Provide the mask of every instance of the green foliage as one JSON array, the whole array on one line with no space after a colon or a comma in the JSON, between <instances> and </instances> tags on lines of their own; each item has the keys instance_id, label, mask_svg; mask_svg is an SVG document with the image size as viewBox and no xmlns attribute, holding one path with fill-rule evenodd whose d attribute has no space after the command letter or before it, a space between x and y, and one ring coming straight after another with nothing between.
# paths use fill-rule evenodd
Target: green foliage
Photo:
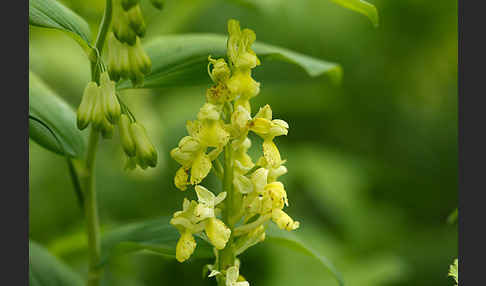
<instances>
[{"instance_id":1,"label":"green foliage","mask_svg":"<svg viewBox=\"0 0 486 286\"><path fill-rule=\"evenodd\" d=\"M209 83L210 79L207 73L208 54L215 58L225 56L226 52L226 36L211 34L180 34L174 35L162 36L154 39L146 45L147 53L151 59L152 63L152 72L144 79L144 88L156 88L172 86L183 86ZM256 42L252 48L263 63L267 60L276 60L291 63L300 67L307 72L309 76L315 77L327 74L336 82L340 81L342 74L341 67L337 64L317 59L283 48ZM123 82L118 88L130 88L131 86L129 82Z\"/></svg>"},{"instance_id":2,"label":"green foliage","mask_svg":"<svg viewBox=\"0 0 486 286\"><path fill-rule=\"evenodd\" d=\"M317 251L313 249L308 246L298 238L297 234L292 232L282 231L272 224L268 224L267 229L267 233L266 240L271 243L276 243L302 253L315 259L325 268L329 270L336 279L339 285L342 286L344 285L344 281L342 275L336 268L331 261ZM301 232L298 229L297 233Z\"/></svg>"},{"instance_id":3,"label":"green foliage","mask_svg":"<svg viewBox=\"0 0 486 286\"><path fill-rule=\"evenodd\" d=\"M164 256L175 258L175 253L177 241L180 235L177 230L169 224L169 218L165 217L126 225L109 232L102 238L102 264L106 263L109 258L119 255L144 250ZM197 258L207 258L212 256L212 248L210 244L199 238L198 239L198 246L194 255Z\"/></svg>"},{"instance_id":4,"label":"green foliage","mask_svg":"<svg viewBox=\"0 0 486 286\"><path fill-rule=\"evenodd\" d=\"M67 32L72 36L85 48L90 42L90 34L91 34L88 23L82 18L71 10L55 0L29 0L29 24L31 25L59 30Z\"/></svg>"},{"instance_id":5,"label":"green foliage","mask_svg":"<svg viewBox=\"0 0 486 286\"><path fill-rule=\"evenodd\" d=\"M52 255L45 249L41 246L33 241L29 241L29 285L34 286L80 286L84 285L83 280L75 272L62 262Z\"/></svg>"},{"instance_id":6,"label":"green foliage","mask_svg":"<svg viewBox=\"0 0 486 286\"><path fill-rule=\"evenodd\" d=\"M73 157L79 157L84 154L85 142L81 132L76 127L76 114L68 104L58 96L34 73L30 71L29 76L29 117L29 137L37 143L47 149L61 155L67 155Z\"/></svg>"},{"instance_id":7,"label":"green foliage","mask_svg":"<svg viewBox=\"0 0 486 286\"><path fill-rule=\"evenodd\" d=\"M377 10L375 6L363 0L330 0L333 2L346 8L364 15L367 16L374 26L377 27L379 24L379 18Z\"/></svg>"}]
</instances>

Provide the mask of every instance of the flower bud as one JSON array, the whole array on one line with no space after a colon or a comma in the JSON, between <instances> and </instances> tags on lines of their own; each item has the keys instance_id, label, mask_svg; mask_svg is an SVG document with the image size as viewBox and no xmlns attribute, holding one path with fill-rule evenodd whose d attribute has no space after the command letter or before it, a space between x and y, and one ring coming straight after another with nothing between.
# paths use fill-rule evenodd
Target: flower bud
<instances>
[{"instance_id":1,"label":"flower bud","mask_svg":"<svg viewBox=\"0 0 486 286\"><path fill-rule=\"evenodd\" d=\"M115 36L120 42L129 44L130 45L134 45L136 41L137 35L133 28L131 27L129 18L128 13L122 9L122 5L113 5L112 29Z\"/></svg>"},{"instance_id":2,"label":"flower bud","mask_svg":"<svg viewBox=\"0 0 486 286\"><path fill-rule=\"evenodd\" d=\"M194 238L191 232L187 231L184 231L181 235L176 246L176 259L180 262L182 262L186 260L191 256L194 251L196 247L196 243Z\"/></svg>"},{"instance_id":3,"label":"flower bud","mask_svg":"<svg viewBox=\"0 0 486 286\"><path fill-rule=\"evenodd\" d=\"M209 63L208 66L208 70L209 74L213 81L217 83L220 82L224 81L230 77L230 70L227 64L223 58L217 59L212 59L210 55L208 58ZM213 68L210 72L209 69L212 64Z\"/></svg>"},{"instance_id":4,"label":"flower bud","mask_svg":"<svg viewBox=\"0 0 486 286\"><path fill-rule=\"evenodd\" d=\"M137 162L136 157L127 157L126 164L125 162L124 170L134 170L136 168L137 164Z\"/></svg>"},{"instance_id":5,"label":"flower bud","mask_svg":"<svg viewBox=\"0 0 486 286\"><path fill-rule=\"evenodd\" d=\"M205 229L207 235L210 241L214 246L216 249L220 250L224 248L231 235L231 230L220 220L216 218L212 217L213 218L209 218L206 224Z\"/></svg>"},{"instance_id":6,"label":"flower bud","mask_svg":"<svg viewBox=\"0 0 486 286\"><path fill-rule=\"evenodd\" d=\"M191 172L191 176L190 181L192 185L198 184L208 175L211 169L212 165L210 160L208 156L204 152L200 152L195 159L192 165Z\"/></svg>"},{"instance_id":7,"label":"flower bud","mask_svg":"<svg viewBox=\"0 0 486 286\"><path fill-rule=\"evenodd\" d=\"M130 129L130 125L131 123L129 118L126 114L122 114L120 118L119 124L120 140L121 138L122 147L127 156L131 157L136 155L136 150L135 143L131 135Z\"/></svg>"},{"instance_id":8,"label":"flower bud","mask_svg":"<svg viewBox=\"0 0 486 286\"><path fill-rule=\"evenodd\" d=\"M98 130L102 130L104 126L105 114L103 108L103 95L100 90L100 95L96 98L93 108L91 118L92 123L94 128Z\"/></svg>"},{"instance_id":9,"label":"flower bud","mask_svg":"<svg viewBox=\"0 0 486 286\"><path fill-rule=\"evenodd\" d=\"M174 182L175 186L182 191L186 190L187 188L189 175L188 174L188 170L183 167L179 168L175 175Z\"/></svg>"},{"instance_id":10,"label":"flower bud","mask_svg":"<svg viewBox=\"0 0 486 286\"><path fill-rule=\"evenodd\" d=\"M114 126L108 121L106 117L104 117L102 123L103 121L101 129L102 137L105 139L111 139L113 136Z\"/></svg>"},{"instance_id":11,"label":"flower bud","mask_svg":"<svg viewBox=\"0 0 486 286\"><path fill-rule=\"evenodd\" d=\"M138 72L143 75L141 76L149 74L151 70L151 61L142 46L138 37L136 43L133 47L130 47L128 53L131 69L133 71L138 71Z\"/></svg>"},{"instance_id":12,"label":"flower bud","mask_svg":"<svg viewBox=\"0 0 486 286\"><path fill-rule=\"evenodd\" d=\"M283 211L279 209L274 209L272 212L272 219L277 225L280 229L283 229L289 231L297 229L300 225L299 221L295 221Z\"/></svg>"},{"instance_id":13,"label":"flower bud","mask_svg":"<svg viewBox=\"0 0 486 286\"><path fill-rule=\"evenodd\" d=\"M157 163L157 152L152 144L149 139L143 126L136 122L135 122L130 125L130 131L136 147L136 154L137 158L141 164L141 168L145 165L152 167L155 167Z\"/></svg>"},{"instance_id":14,"label":"flower bud","mask_svg":"<svg viewBox=\"0 0 486 286\"><path fill-rule=\"evenodd\" d=\"M127 12L128 21L130 26L137 35L137 36L142 37L145 35L146 27L142 13L139 5L135 5L134 7L130 8Z\"/></svg>"},{"instance_id":15,"label":"flower bud","mask_svg":"<svg viewBox=\"0 0 486 286\"><path fill-rule=\"evenodd\" d=\"M251 98L257 95L260 91L260 84L253 79L250 74L247 74L239 72L241 73L236 73L229 79L228 79L226 83L229 90L232 94L238 95L242 96L246 98Z\"/></svg>"},{"instance_id":16,"label":"flower bud","mask_svg":"<svg viewBox=\"0 0 486 286\"><path fill-rule=\"evenodd\" d=\"M139 4L140 0L121 0L121 4L124 10L127 11L134 6L138 4Z\"/></svg>"},{"instance_id":17,"label":"flower bud","mask_svg":"<svg viewBox=\"0 0 486 286\"><path fill-rule=\"evenodd\" d=\"M86 87L84 91L82 99L77 111L77 125L80 130L85 129L89 124L91 120L93 108L99 95L100 91L98 87L95 82L89 82Z\"/></svg>"},{"instance_id":18,"label":"flower bud","mask_svg":"<svg viewBox=\"0 0 486 286\"><path fill-rule=\"evenodd\" d=\"M103 108L105 112L105 115L109 122L116 124L120 117L121 111L121 107L119 102L116 96L115 89L115 82L111 81L107 72L101 73L100 82L100 86L102 94L103 102Z\"/></svg>"}]
</instances>

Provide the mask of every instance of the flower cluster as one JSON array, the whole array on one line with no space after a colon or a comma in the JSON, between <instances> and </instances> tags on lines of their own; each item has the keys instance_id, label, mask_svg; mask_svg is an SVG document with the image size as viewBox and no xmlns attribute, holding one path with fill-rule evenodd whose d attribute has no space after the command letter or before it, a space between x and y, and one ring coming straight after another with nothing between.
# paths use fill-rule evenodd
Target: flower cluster
<instances>
[{"instance_id":1,"label":"flower cluster","mask_svg":"<svg viewBox=\"0 0 486 286\"><path fill-rule=\"evenodd\" d=\"M129 78L134 86L139 86L143 85L144 76L151 72L151 61L141 46L140 39L145 35L146 27L140 6L140 0L113 0L113 10L112 31L108 35L108 65L110 76L113 80L117 81L123 78ZM152 4L158 8L163 6L161 0L152 0Z\"/></svg>"},{"instance_id":2,"label":"flower cluster","mask_svg":"<svg viewBox=\"0 0 486 286\"><path fill-rule=\"evenodd\" d=\"M82 99L77 111L77 125L80 130L84 129L91 123L94 129L100 131L104 138L112 138L115 127L118 123L121 143L125 153L128 157L127 168L134 169L137 165L144 169L148 167L155 167L157 162L157 152L147 135L143 126L137 122L127 107L121 104L116 94L115 83L111 81L107 71L101 73L100 78L100 85L98 86L96 82L89 82L84 91Z\"/></svg>"},{"instance_id":3,"label":"flower cluster","mask_svg":"<svg viewBox=\"0 0 486 286\"><path fill-rule=\"evenodd\" d=\"M237 20L229 20L228 24L227 61L223 58L215 59L208 57L208 73L215 84L206 91L206 103L200 108L195 121L188 121L186 127L189 135L182 138L177 147L172 150L170 154L181 166L176 173L174 180L176 187L183 191L193 184L198 198L198 202L185 199L182 210L175 213L171 222L179 231L181 235L176 248L176 258L181 262L187 260L196 248L195 234L210 242L215 247L216 263L209 268L213 270L209 276L216 276L228 286L237 285L248 285L249 282L237 280L239 271L239 261L236 257L250 247L265 239L265 223L271 219L280 228L290 231L299 227L299 222L295 221L282 210L289 205L284 185L277 179L288 171L274 141L277 136L287 135L289 126L284 120L273 119L270 105L265 105L252 117L250 100L260 93L260 84L251 77L251 70L261 63L251 47L257 37L251 29L241 29ZM223 191L216 196L200 184L212 169L223 181ZM248 153L252 143L249 137L250 131L262 139L262 155L255 163ZM220 256L223 251L230 254L230 263L224 263ZM224 157L224 167L220 162L219 157ZM222 212L222 219L217 218ZM224 151L224 156L219 155Z\"/></svg>"}]
</instances>

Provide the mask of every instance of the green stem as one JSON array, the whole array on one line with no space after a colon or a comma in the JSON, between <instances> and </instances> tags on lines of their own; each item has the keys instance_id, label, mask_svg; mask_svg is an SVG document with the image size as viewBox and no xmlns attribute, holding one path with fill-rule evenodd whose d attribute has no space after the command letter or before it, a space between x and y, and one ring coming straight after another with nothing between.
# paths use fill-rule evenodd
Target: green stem
<instances>
[{"instance_id":1,"label":"green stem","mask_svg":"<svg viewBox=\"0 0 486 286\"><path fill-rule=\"evenodd\" d=\"M67 161L69 173L72 181L73 187L75 191L76 196L81 209L84 211L84 198L80 181L78 173L73 163L73 159L68 157L66 159Z\"/></svg>"},{"instance_id":2,"label":"green stem","mask_svg":"<svg viewBox=\"0 0 486 286\"><path fill-rule=\"evenodd\" d=\"M101 255L101 250L98 211L97 208L97 203L94 174L96 153L99 140L99 132L93 128L91 128L88 149L86 163L86 171L84 179L84 189L85 191L84 204L86 223L86 228L88 237L89 259L89 271L87 283L88 286L98 286L101 274L101 270L98 267Z\"/></svg>"},{"instance_id":3,"label":"green stem","mask_svg":"<svg viewBox=\"0 0 486 286\"><path fill-rule=\"evenodd\" d=\"M232 221L232 211L234 210L233 175L232 148L230 143L226 145L224 152L224 168L223 185L223 189L227 194L225 201L225 208L223 212L223 222L230 228L232 233L224 249L219 252L219 271L222 271L226 269L230 266L234 265L235 258L235 253L233 247L233 232L234 224ZM224 281L221 277L217 279L218 285L223 286L224 285Z\"/></svg>"},{"instance_id":4,"label":"green stem","mask_svg":"<svg viewBox=\"0 0 486 286\"><path fill-rule=\"evenodd\" d=\"M90 133L86 160L85 173L83 178L84 186L84 205L86 224L86 229L88 238L89 258L89 270L87 282L87 286L99 286L102 270L98 267L101 256L100 229L99 224L97 197L95 186L95 177L94 173L96 156L100 135L98 131L91 127ZM106 4L104 14L96 40L95 47L97 55L95 60L91 62L91 67L92 81L99 82L99 77L100 73L97 64L100 59L102 50L111 21L112 15L112 0L106 0Z\"/></svg>"},{"instance_id":5,"label":"green stem","mask_svg":"<svg viewBox=\"0 0 486 286\"><path fill-rule=\"evenodd\" d=\"M100 26L97 36L95 44L95 48L97 51L96 60L91 62L91 66L92 80L99 82L99 71L97 67L97 63L99 59L98 57L101 57L102 50L104 45L109 28L111 23L112 17L112 0L106 0L106 4L103 17Z\"/></svg>"}]
</instances>

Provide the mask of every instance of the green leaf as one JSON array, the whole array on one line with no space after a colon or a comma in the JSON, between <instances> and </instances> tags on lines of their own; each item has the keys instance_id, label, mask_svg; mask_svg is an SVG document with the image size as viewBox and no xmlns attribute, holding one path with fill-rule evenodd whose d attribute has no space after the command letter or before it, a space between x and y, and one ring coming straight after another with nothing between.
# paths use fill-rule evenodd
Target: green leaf
<instances>
[{"instance_id":1,"label":"green leaf","mask_svg":"<svg viewBox=\"0 0 486 286\"><path fill-rule=\"evenodd\" d=\"M153 40L144 47L152 62L152 72L144 80L144 88L155 88L173 86L183 86L210 83L210 78L207 72L208 56L210 55L215 58L225 56L226 52L226 36L214 34L183 34L179 35L170 35L158 37ZM342 72L341 67L337 64L310 57L287 49L257 42L252 47L262 62L269 60L277 60L294 64L302 68L310 76L315 77L327 74L333 80L339 82L342 76ZM119 84L120 89L133 87L127 80Z\"/></svg>"},{"instance_id":2,"label":"green leaf","mask_svg":"<svg viewBox=\"0 0 486 286\"><path fill-rule=\"evenodd\" d=\"M72 108L59 97L36 75L30 71L29 78L29 137L40 145L49 150L62 155L67 155L73 157L79 157L84 154L85 142L81 132L76 125L76 115Z\"/></svg>"},{"instance_id":3,"label":"green leaf","mask_svg":"<svg viewBox=\"0 0 486 286\"><path fill-rule=\"evenodd\" d=\"M87 22L73 11L58 2L54 0L29 0L29 24L31 25L48 28L56 29L67 32L73 36L81 44L80 40L84 41L84 45L89 45L91 33Z\"/></svg>"},{"instance_id":4,"label":"green leaf","mask_svg":"<svg viewBox=\"0 0 486 286\"><path fill-rule=\"evenodd\" d=\"M266 227L266 237L265 241L276 243L307 255L319 261L321 265L330 271L336 279L339 285L342 286L344 285L344 281L341 275L332 263L327 258L316 251L307 246L300 240L295 232L290 232L278 229L276 226L271 223ZM297 229L297 234L299 231Z\"/></svg>"},{"instance_id":5,"label":"green leaf","mask_svg":"<svg viewBox=\"0 0 486 286\"><path fill-rule=\"evenodd\" d=\"M164 217L156 219L129 224L109 232L102 237L102 253L100 266L104 265L111 257L143 250L166 257L175 258L176 245L180 235L176 228L168 223L171 218ZM197 247L191 258L208 258L213 257L212 246L207 242L196 236Z\"/></svg>"},{"instance_id":6,"label":"green leaf","mask_svg":"<svg viewBox=\"0 0 486 286\"><path fill-rule=\"evenodd\" d=\"M343 7L362 14L368 17L369 19L375 27L378 27L379 23L379 18L377 10L375 6L363 0L330 0Z\"/></svg>"},{"instance_id":7,"label":"green leaf","mask_svg":"<svg viewBox=\"0 0 486 286\"><path fill-rule=\"evenodd\" d=\"M83 280L68 266L49 253L46 249L34 242L29 241L29 285L32 286L80 286L84 285Z\"/></svg>"}]
</instances>

